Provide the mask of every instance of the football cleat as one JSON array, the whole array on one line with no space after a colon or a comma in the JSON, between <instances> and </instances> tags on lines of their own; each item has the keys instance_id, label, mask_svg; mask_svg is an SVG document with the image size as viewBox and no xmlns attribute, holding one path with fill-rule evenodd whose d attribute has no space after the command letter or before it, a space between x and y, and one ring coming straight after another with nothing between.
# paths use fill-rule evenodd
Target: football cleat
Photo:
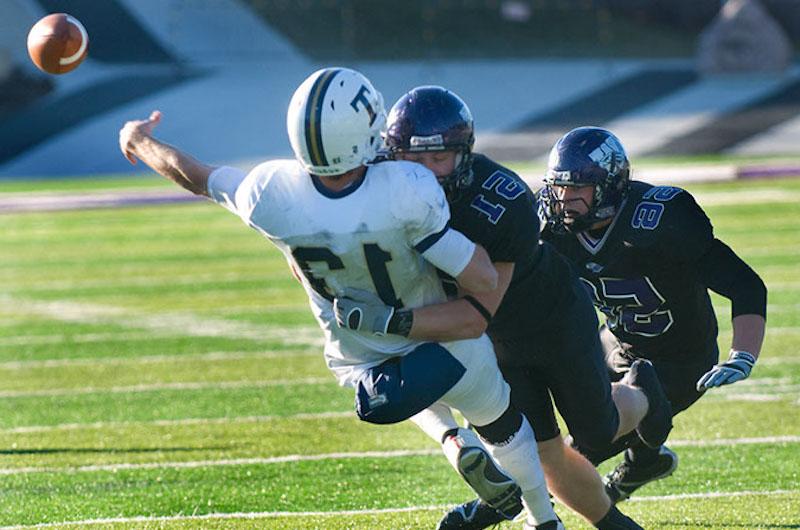
<instances>
[{"instance_id":1,"label":"football cleat","mask_svg":"<svg viewBox=\"0 0 800 530\"><path fill-rule=\"evenodd\" d=\"M514 480L499 469L483 447L467 446L460 449L457 461L458 471L471 488L489 505L493 507L509 519L514 517L521 509L521 490Z\"/></svg>"},{"instance_id":2,"label":"football cleat","mask_svg":"<svg viewBox=\"0 0 800 530\"><path fill-rule=\"evenodd\" d=\"M605 490L613 503L621 502L629 498L632 493L641 487L649 483L672 475L678 465L678 455L665 446L661 446L657 460L653 464L646 466L636 466L628 459L627 452L624 461L604 477Z\"/></svg>"},{"instance_id":3,"label":"football cleat","mask_svg":"<svg viewBox=\"0 0 800 530\"><path fill-rule=\"evenodd\" d=\"M648 399L648 412L636 428L637 435L648 447L659 448L666 440L672 428L672 410L671 405L662 387L652 363L645 359L638 359L631 366L626 378L628 383L641 389Z\"/></svg>"},{"instance_id":4,"label":"football cleat","mask_svg":"<svg viewBox=\"0 0 800 530\"><path fill-rule=\"evenodd\" d=\"M513 514L506 512L511 517L508 517L480 499L476 499L455 507L448 512L440 521L436 530L482 530L493 526L507 520L512 519L522 510L522 505L520 501L517 512Z\"/></svg>"}]
</instances>

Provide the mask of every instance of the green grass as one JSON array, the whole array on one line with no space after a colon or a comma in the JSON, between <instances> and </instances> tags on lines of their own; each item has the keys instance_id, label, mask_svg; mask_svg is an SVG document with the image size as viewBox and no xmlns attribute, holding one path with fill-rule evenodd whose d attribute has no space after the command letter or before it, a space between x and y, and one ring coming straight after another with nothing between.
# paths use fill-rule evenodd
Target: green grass
<instances>
[{"instance_id":1,"label":"green grass","mask_svg":"<svg viewBox=\"0 0 800 530\"><path fill-rule=\"evenodd\" d=\"M471 495L438 452L437 446L409 423L384 428L363 424L352 413L352 392L338 387L322 361L319 332L303 294L277 250L223 209L203 202L168 206L0 215L0 526L99 520L98 524L63 524L58 528L232 528L320 529L433 528L447 505L466 500ZM751 379L712 393L676 418L672 439L682 462L675 476L642 489L640 499L621 506L647 528L798 528L800 508L800 442L800 397L800 238L796 225L800 215L800 179L689 185L712 219L717 234L753 265L770 287L769 329L762 358ZM84 191L115 188L168 187L161 180L146 178L3 183L0 191ZM730 343L730 303L714 294L723 352ZM362 455L344 458L338 453L413 451L412 456ZM570 528L589 528L579 518L556 506ZM294 455L318 459L284 461Z\"/></svg>"}]
</instances>

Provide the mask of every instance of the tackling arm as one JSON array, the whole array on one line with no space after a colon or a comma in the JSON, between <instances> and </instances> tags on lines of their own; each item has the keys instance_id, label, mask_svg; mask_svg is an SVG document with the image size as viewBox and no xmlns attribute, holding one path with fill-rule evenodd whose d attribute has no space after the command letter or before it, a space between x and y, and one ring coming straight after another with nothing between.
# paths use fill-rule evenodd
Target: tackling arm
<instances>
[{"instance_id":1,"label":"tackling arm","mask_svg":"<svg viewBox=\"0 0 800 530\"><path fill-rule=\"evenodd\" d=\"M159 111L154 111L147 120L128 121L120 131L119 138L120 148L125 157L134 165L138 158L158 173L197 195L208 196L207 186L209 175L214 171L215 167L204 164L180 150L153 137L152 133L154 128L160 123L162 115Z\"/></svg>"},{"instance_id":2,"label":"tackling arm","mask_svg":"<svg viewBox=\"0 0 800 530\"><path fill-rule=\"evenodd\" d=\"M406 336L417 340L438 341L458 340L478 337L485 331L491 317L495 313L503 298L512 278L514 267L514 263L497 263L499 279L498 284L493 291L479 294L468 294L456 300L415 309L397 311L392 307L387 305L375 294L365 291L351 289L345 291L344 295L334 301L334 310L339 326L380 335L391 334Z\"/></svg>"},{"instance_id":3,"label":"tackling arm","mask_svg":"<svg viewBox=\"0 0 800 530\"><path fill-rule=\"evenodd\" d=\"M487 328L489 321L473 303L462 297L448 302L413 309L413 322L410 330L409 337L416 340L445 341L466 339L479 337ZM498 274L497 286L491 291L483 293L467 293L485 309L491 317L495 314L507 290L513 275L514 263L505 262L494 264Z\"/></svg>"}]
</instances>

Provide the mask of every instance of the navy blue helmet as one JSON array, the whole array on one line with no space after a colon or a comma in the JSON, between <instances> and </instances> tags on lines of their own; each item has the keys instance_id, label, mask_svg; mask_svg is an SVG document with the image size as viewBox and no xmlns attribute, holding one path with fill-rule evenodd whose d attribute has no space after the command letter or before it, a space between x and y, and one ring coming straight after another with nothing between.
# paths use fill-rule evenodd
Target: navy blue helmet
<instances>
[{"instance_id":1,"label":"navy blue helmet","mask_svg":"<svg viewBox=\"0 0 800 530\"><path fill-rule=\"evenodd\" d=\"M385 137L385 144L392 155L401 152L418 152L451 150L456 152L456 166L452 174L438 178L449 196L459 187L468 185L472 179L472 149L474 142L474 126L471 112L462 99L451 91L438 86L422 86L413 89L401 97L390 110Z\"/></svg>"},{"instance_id":2,"label":"navy blue helmet","mask_svg":"<svg viewBox=\"0 0 800 530\"><path fill-rule=\"evenodd\" d=\"M596 223L614 216L627 194L630 180L630 165L624 149L618 138L608 130L596 127L581 127L572 130L558 140L550 152L547 170L544 178L545 186L540 196L542 212L546 220L556 232L579 232L587 229ZM565 211L552 186L594 186L593 200L587 213L573 218L570 223L565 223Z\"/></svg>"}]
</instances>

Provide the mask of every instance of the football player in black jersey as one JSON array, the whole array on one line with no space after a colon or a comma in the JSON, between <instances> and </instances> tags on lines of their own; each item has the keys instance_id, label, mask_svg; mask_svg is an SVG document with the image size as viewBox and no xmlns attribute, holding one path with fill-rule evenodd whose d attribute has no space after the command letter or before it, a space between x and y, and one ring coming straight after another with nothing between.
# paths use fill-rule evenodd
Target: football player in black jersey
<instances>
[{"instance_id":1,"label":"football player in black jersey","mask_svg":"<svg viewBox=\"0 0 800 530\"><path fill-rule=\"evenodd\" d=\"M596 306L607 316L600 335L613 378L620 378L637 358L651 360L676 414L693 404L706 390L747 378L758 357L764 338L767 290L760 277L723 242L715 238L709 218L686 190L669 186L656 186L629 180L629 162L621 142L608 130L583 126L564 135L551 150L544 186L540 193L541 217L546 223L542 236L574 263ZM597 463L627 448L623 462L606 477L607 491L615 501L626 499L634 490L654 478L673 472L678 457L666 447L651 448L628 436L601 452L588 452L589 458ZM733 337L728 359L719 363L717 319L708 293L709 289L731 300Z\"/></svg>"},{"instance_id":2,"label":"football player in black jersey","mask_svg":"<svg viewBox=\"0 0 800 530\"><path fill-rule=\"evenodd\" d=\"M419 87L406 94L391 108L385 142L394 157L423 163L437 175L446 191L451 211L451 224L487 249L500 277L499 288L488 296L463 294L450 302L411 310L391 308L374 299L337 299L335 306L339 323L363 331L399 333L421 340L451 340L480 336L485 330L493 342L501 369L512 390L512 399L533 424L549 489L563 502L601 529L641 528L617 510L605 492L601 478L589 461L564 443L556 421L551 396L577 443L600 451L618 437L633 430L651 446L659 447L671 429L671 411L650 362L638 362L624 381L611 386L597 332L598 321L589 296L567 261L547 243L539 243L539 227L534 194L515 173L472 151L474 137L472 117L465 103L451 92L440 87ZM512 517L520 508L503 495L503 479L496 479L497 490L485 487L498 475L470 437L470 431L460 428L447 412L428 410L412 419L430 435L443 443L447 457L477 493ZM503 515L485 505L475 501L448 514L439 528L484 528L503 519Z\"/></svg>"}]
</instances>

